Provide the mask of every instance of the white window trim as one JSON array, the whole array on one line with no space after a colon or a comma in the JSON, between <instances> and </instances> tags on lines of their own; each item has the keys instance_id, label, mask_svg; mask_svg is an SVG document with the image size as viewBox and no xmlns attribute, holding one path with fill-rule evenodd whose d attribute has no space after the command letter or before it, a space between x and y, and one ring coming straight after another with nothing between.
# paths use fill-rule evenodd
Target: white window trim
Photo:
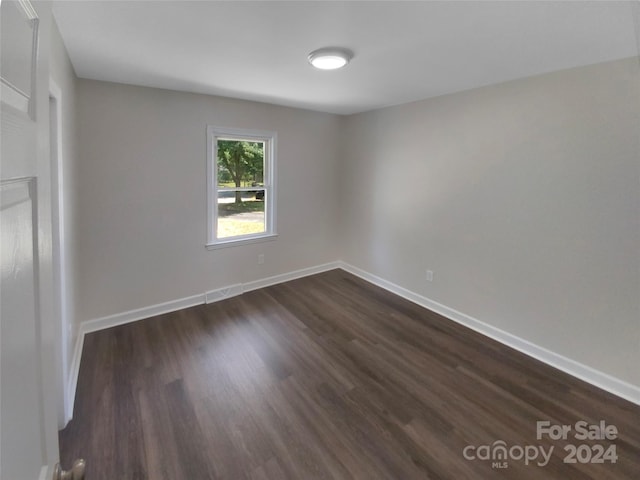
<instances>
[{"instance_id":1,"label":"white window trim","mask_svg":"<svg viewBox=\"0 0 640 480\"><path fill-rule=\"evenodd\" d=\"M220 127L209 125L207 129L207 239L206 248L211 250L221 248L274 240L277 236L276 229L276 172L277 132L267 131ZM260 141L265 142L265 160L264 185L266 202L265 207L265 233L244 235L221 239L216 238L217 214L217 138Z\"/></svg>"}]
</instances>

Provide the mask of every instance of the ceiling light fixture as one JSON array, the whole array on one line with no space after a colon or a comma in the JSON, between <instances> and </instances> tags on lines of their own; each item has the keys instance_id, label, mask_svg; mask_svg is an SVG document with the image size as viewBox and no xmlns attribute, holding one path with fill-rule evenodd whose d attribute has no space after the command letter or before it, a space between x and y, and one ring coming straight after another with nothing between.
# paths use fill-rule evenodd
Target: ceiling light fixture
<instances>
[{"instance_id":1,"label":"ceiling light fixture","mask_svg":"<svg viewBox=\"0 0 640 480\"><path fill-rule=\"evenodd\" d=\"M353 56L353 53L347 49L335 47L329 47L316 50L308 54L308 60L310 64L319 69L326 70L332 70L342 68L350 61Z\"/></svg>"}]
</instances>

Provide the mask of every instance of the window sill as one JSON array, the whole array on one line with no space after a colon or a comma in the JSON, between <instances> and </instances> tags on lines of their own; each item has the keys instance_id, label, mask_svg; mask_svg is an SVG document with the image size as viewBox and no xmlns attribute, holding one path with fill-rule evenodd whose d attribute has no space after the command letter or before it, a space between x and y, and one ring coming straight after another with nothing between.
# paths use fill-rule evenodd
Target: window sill
<instances>
[{"instance_id":1,"label":"window sill","mask_svg":"<svg viewBox=\"0 0 640 480\"><path fill-rule=\"evenodd\" d=\"M277 234L266 234L258 237L254 237L239 239L221 241L214 243L210 243L206 244L206 250L214 250L224 248L240 246L244 245L264 242L271 241L275 240L278 236Z\"/></svg>"}]
</instances>

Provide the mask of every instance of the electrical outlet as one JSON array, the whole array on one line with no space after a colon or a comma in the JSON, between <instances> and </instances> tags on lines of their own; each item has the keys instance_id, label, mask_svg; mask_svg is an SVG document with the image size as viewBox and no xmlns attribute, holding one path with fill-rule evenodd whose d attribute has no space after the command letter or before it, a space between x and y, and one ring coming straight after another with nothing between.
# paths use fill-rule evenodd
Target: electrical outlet
<instances>
[{"instance_id":1,"label":"electrical outlet","mask_svg":"<svg viewBox=\"0 0 640 480\"><path fill-rule=\"evenodd\" d=\"M431 282L433 281L433 271L431 270L427 270L426 273L426 281Z\"/></svg>"},{"instance_id":2,"label":"electrical outlet","mask_svg":"<svg viewBox=\"0 0 640 480\"><path fill-rule=\"evenodd\" d=\"M264 264L264 254L259 254L258 257L258 264L260 265Z\"/></svg>"}]
</instances>

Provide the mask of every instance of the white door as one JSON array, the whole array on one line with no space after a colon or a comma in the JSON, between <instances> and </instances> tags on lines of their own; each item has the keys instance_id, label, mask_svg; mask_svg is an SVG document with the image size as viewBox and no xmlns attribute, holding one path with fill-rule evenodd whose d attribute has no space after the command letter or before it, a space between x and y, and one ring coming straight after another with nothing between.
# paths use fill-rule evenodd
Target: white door
<instances>
[{"instance_id":1,"label":"white door","mask_svg":"<svg viewBox=\"0 0 640 480\"><path fill-rule=\"evenodd\" d=\"M48 164L48 66L37 43L49 40L50 5L38 1L34 6L27 0L3 0L0 5L1 37L1 81L0 233L0 478L26 480L51 478L53 464L58 457L57 430L55 411L53 344L55 329L50 302L52 281L50 275L51 253L50 240L50 174Z\"/></svg>"}]
</instances>

